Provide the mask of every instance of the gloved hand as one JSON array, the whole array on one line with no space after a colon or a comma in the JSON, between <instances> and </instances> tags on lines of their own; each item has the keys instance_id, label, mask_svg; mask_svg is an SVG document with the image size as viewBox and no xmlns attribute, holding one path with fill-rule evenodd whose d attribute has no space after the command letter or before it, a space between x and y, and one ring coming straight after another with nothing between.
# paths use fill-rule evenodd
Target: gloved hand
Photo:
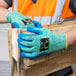
<instances>
[{"instance_id":1,"label":"gloved hand","mask_svg":"<svg viewBox=\"0 0 76 76\"><path fill-rule=\"evenodd\" d=\"M28 27L26 26L33 27L37 27L41 28L41 24L39 22L35 21L30 18L23 15L15 11L12 11L8 13L7 16L7 20L9 23L13 23L11 24L16 28L26 29Z\"/></svg>"},{"instance_id":2,"label":"gloved hand","mask_svg":"<svg viewBox=\"0 0 76 76\"><path fill-rule=\"evenodd\" d=\"M36 33L37 34L22 34L24 33L20 34L19 33L19 37L18 41L19 45L18 45L21 50L22 50L21 55L23 57L30 58L34 58L44 55L57 51L62 49L67 48L66 40L66 36L63 32L62 34L57 34L57 35L52 32L49 30L45 28L40 28L28 27L27 30L28 31Z\"/></svg>"}]
</instances>

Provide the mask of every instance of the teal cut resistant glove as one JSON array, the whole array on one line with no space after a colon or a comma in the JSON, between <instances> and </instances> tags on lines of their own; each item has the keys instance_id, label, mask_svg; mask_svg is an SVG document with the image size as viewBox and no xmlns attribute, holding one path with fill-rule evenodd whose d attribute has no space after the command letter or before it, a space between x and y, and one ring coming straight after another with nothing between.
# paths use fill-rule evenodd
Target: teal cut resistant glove
<instances>
[{"instance_id":1,"label":"teal cut resistant glove","mask_svg":"<svg viewBox=\"0 0 76 76\"><path fill-rule=\"evenodd\" d=\"M28 27L36 27L41 28L41 24L39 22L32 20L32 19L21 14L16 11L12 11L8 13L7 16L7 21L10 23L16 28L26 29Z\"/></svg>"},{"instance_id":2,"label":"teal cut resistant glove","mask_svg":"<svg viewBox=\"0 0 76 76\"><path fill-rule=\"evenodd\" d=\"M57 34L57 35L52 32L49 30L45 28L41 28L31 27L27 27L27 31L29 31L37 34L22 34L24 33L19 34L18 44L19 43L18 45L21 50L21 56L27 58L34 58L44 55L57 51L61 50L62 49L67 48L66 39L66 35L64 33L60 34Z\"/></svg>"}]
</instances>

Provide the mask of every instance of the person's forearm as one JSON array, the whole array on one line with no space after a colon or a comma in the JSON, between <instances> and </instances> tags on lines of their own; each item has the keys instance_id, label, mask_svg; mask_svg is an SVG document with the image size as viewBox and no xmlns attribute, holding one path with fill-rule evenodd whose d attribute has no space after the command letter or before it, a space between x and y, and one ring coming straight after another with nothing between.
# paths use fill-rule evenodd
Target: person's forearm
<instances>
[{"instance_id":1,"label":"person's forearm","mask_svg":"<svg viewBox=\"0 0 76 76\"><path fill-rule=\"evenodd\" d=\"M66 34L68 47L70 46L74 46L72 45L76 46L76 28L70 31L65 33Z\"/></svg>"},{"instance_id":2,"label":"person's forearm","mask_svg":"<svg viewBox=\"0 0 76 76\"><path fill-rule=\"evenodd\" d=\"M0 23L7 22L6 15L7 17L8 12L11 12L8 10L9 6L4 0L0 0Z\"/></svg>"},{"instance_id":3,"label":"person's forearm","mask_svg":"<svg viewBox=\"0 0 76 76\"><path fill-rule=\"evenodd\" d=\"M2 7L0 7L0 23L7 22L6 15L7 17L8 12L9 12L11 11Z\"/></svg>"}]
</instances>

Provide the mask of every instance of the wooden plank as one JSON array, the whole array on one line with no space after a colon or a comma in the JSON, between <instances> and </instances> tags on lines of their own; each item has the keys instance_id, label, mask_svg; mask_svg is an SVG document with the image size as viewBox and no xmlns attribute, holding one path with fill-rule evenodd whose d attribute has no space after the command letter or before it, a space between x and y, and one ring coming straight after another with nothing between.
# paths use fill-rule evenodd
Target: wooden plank
<instances>
[{"instance_id":1,"label":"wooden plank","mask_svg":"<svg viewBox=\"0 0 76 76\"><path fill-rule=\"evenodd\" d=\"M21 68L25 70L25 76L43 76L47 74L51 73L64 68L70 66L74 63L76 63L76 55L75 57L76 53L76 49L70 49L72 48L63 50L53 53L52 53L48 55L46 55L33 59L22 58L21 64ZM9 37L8 35L9 41L9 49L10 57L12 60L12 56L18 63L19 64L20 53L19 55L20 51L18 48L18 44L17 41L13 42L10 41L12 41L14 40L12 39L17 40L18 36L18 34L23 32L26 33L30 33L25 30L16 29L12 29L10 30L9 31L9 35L8 33ZM60 23L52 25L49 25L45 27L57 34L60 33L66 32L75 28L76 28L76 20L72 21L69 22L68 20L68 22ZM24 73L23 71L20 73L24 75ZM12 47L15 47L13 50ZM18 70L20 68L19 66Z\"/></svg>"},{"instance_id":2,"label":"wooden plank","mask_svg":"<svg viewBox=\"0 0 76 76\"><path fill-rule=\"evenodd\" d=\"M65 55L64 55L56 57L57 58L50 59L44 62L31 66L30 67L29 69L25 70L25 76L44 76L57 71L65 68L70 66L75 63L76 63L76 51L73 52Z\"/></svg>"},{"instance_id":3,"label":"wooden plank","mask_svg":"<svg viewBox=\"0 0 76 76\"><path fill-rule=\"evenodd\" d=\"M9 53L9 58L12 59L12 44L11 42L12 38L11 40L12 34L11 36L11 31L8 31L8 41Z\"/></svg>"},{"instance_id":4,"label":"wooden plank","mask_svg":"<svg viewBox=\"0 0 76 76\"><path fill-rule=\"evenodd\" d=\"M22 69L20 74L22 74L19 76L44 76L57 71L65 68L70 66L75 63L76 63L76 51L74 51L65 55L60 56L53 58L41 63L34 65L28 67L30 68L26 69ZM14 76L16 76L16 74L19 72L14 72L15 75ZM16 71L16 66L15 69Z\"/></svg>"},{"instance_id":5,"label":"wooden plank","mask_svg":"<svg viewBox=\"0 0 76 76\"><path fill-rule=\"evenodd\" d=\"M64 27L72 25L70 26L72 26L76 24L76 20L71 20L73 21L69 21L57 23L44 26L49 29L55 29L53 28Z\"/></svg>"},{"instance_id":6,"label":"wooden plank","mask_svg":"<svg viewBox=\"0 0 76 76\"><path fill-rule=\"evenodd\" d=\"M20 33L20 30L17 30L17 29L12 29L12 30L9 30L10 33L11 33L11 35L13 38L12 38L13 40L11 40L10 36L9 37L10 39L8 40L13 41L12 43L9 42L9 47L13 46L12 47L15 47L15 49L14 48L10 48L12 51L16 53L13 56L15 59L16 59L17 62L17 59L18 59L17 56L19 56L18 53L19 50L18 50L18 46L17 45L19 44L17 42L18 35ZM74 21L72 23L70 22L70 25L67 25L68 22L63 23L64 26L62 26L60 27L60 24L62 25L62 23L59 24L57 25L57 24L55 25L56 27L54 27L54 25L52 25L52 29L50 28L51 26L49 26L47 28L50 29L52 31L57 34L57 33L63 33L63 32L66 32L76 27L76 25L75 24L73 24ZM28 58L24 59L25 64L28 66L32 65L32 64L39 63L39 62L42 62L45 61L47 59L47 56L42 56L42 57L33 60L32 59L27 59ZM27 33L27 31L26 30L21 30L21 32L24 32L25 31L25 33ZM53 52L53 55L57 54L57 52L54 54ZM13 44L13 43L15 43ZM10 54L12 56L11 54ZM75 22L76 22L76 21ZM72 24L72 25L71 25ZM10 31L11 31L11 32ZM14 33L14 34L13 34ZM15 40L16 40L16 41ZM14 41L15 41L15 42ZM16 47L15 46L16 46ZM58 53L59 53L59 52ZM52 57L52 56L51 56ZM15 58L16 57L16 58Z\"/></svg>"}]
</instances>

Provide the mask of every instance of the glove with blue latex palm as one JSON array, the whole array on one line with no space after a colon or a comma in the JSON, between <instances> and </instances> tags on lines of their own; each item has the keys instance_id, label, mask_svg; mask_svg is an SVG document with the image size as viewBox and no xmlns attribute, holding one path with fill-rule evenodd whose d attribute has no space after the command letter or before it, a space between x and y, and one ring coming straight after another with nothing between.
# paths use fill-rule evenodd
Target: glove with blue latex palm
<instances>
[{"instance_id":1,"label":"glove with blue latex palm","mask_svg":"<svg viewBox=\"0 0 76 76\"><path fill-rule=\"evenodd\" d=\"M22 50L21 55L23 57L30 58L34 58L44 55L57 51L62 49L67 48L66 40L66 36L63 32L62 34L57 34L57 35L52 32L49 30L45 28L38 28L32 27L28 27L27 30L28 31L35 33L37 34L22 34L24 33L20 34L19 33L19 37L18 41L19 45L18 45L21 50Z\"/></svg>"},{"instance_id":2,"label":"glove with blue latex palm","mask_svg":"<svg viewBox=\"0 0 76 76\"><path fill-rule=\"evenodd\" d=\"M31 27L37 27L41 28L41 24L39 22L32 20L32 19L21 14L16 11L12 11L8 13L7 16L7 21L10 23L16 28L26 29L28 26Z\"/></svg>"}]
</instances>

